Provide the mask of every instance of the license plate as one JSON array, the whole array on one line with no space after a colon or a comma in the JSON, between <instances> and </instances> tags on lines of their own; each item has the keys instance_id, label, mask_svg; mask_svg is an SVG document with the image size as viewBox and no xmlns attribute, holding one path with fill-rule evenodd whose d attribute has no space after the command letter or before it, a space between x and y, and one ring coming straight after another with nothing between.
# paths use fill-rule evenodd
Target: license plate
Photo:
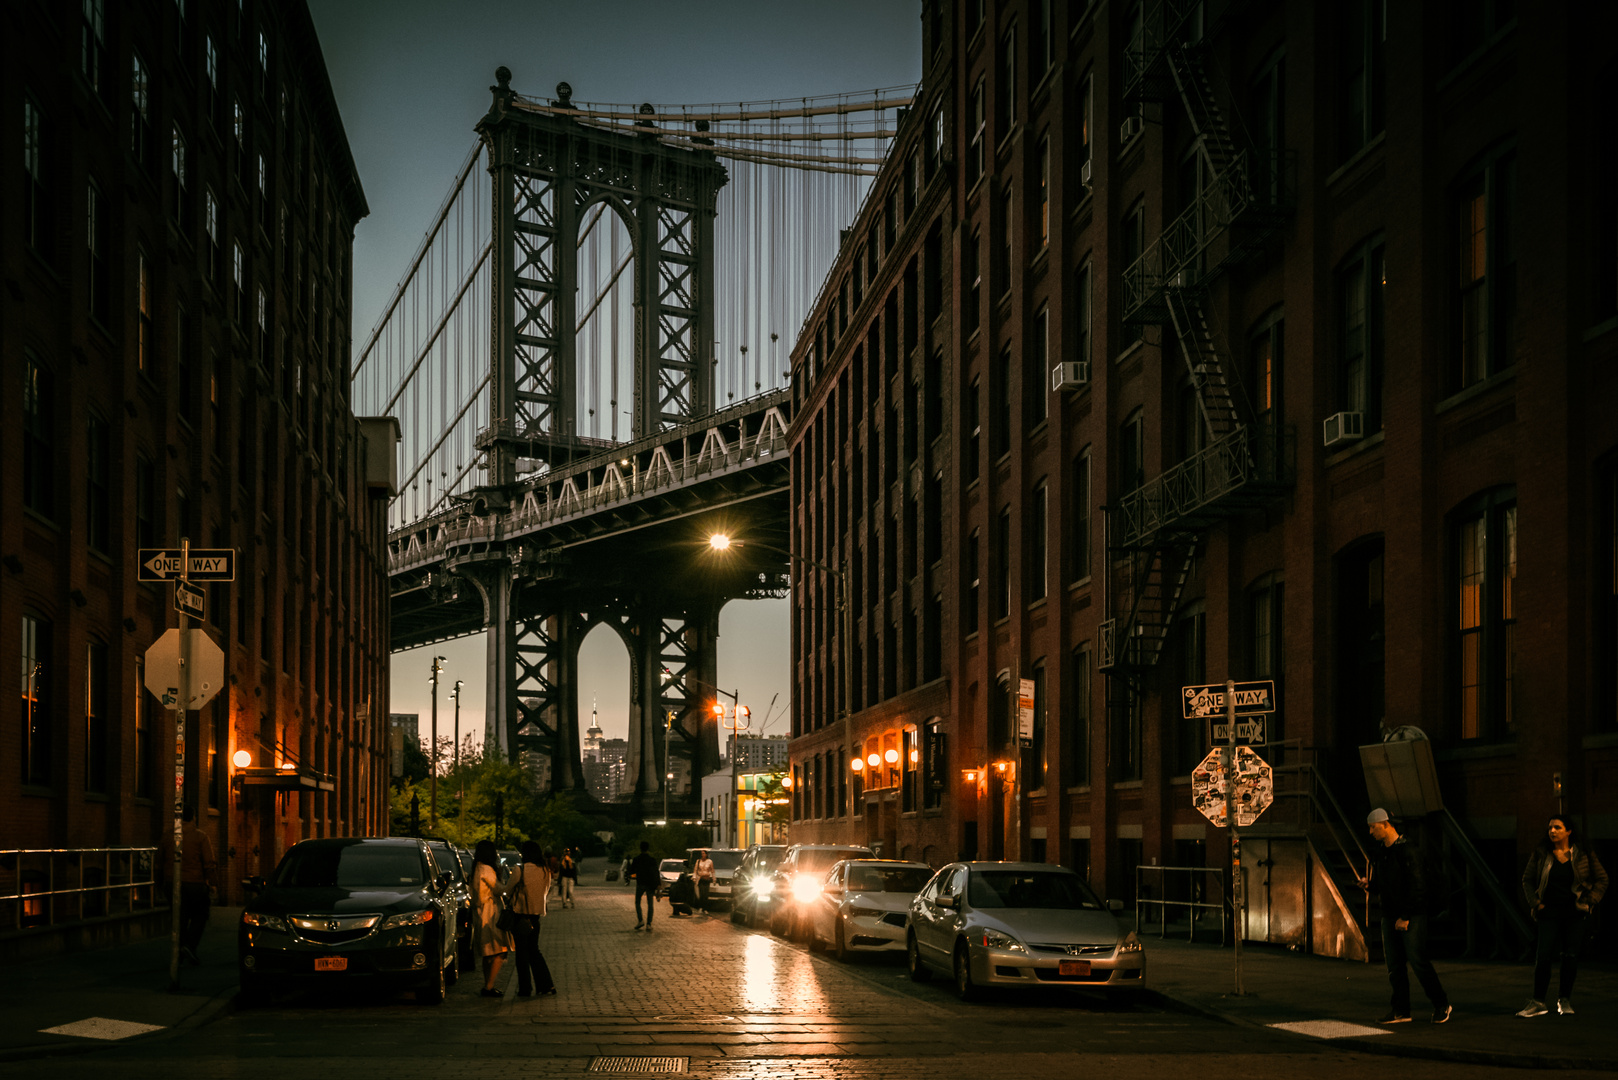
<instances>
[{"instance_id":1,"label":"license plate","mask_svg":"<svg viewBox=\"0 0 1618 1080\"><path fill-rule=\"evenodd\" d=\"M1089 975L1091 966L1089 961L1079 960L1059 960L1058 975L1066 977L1080 977Z\"/></svg>"},{"instance_id":2,"label":"license plate","mask_svg":"<svg viewBox=\"0 0 1618 1080\"><path fill-rule=\"evenodd\" d=\"M314 961L314 970L318 972L323 971L345 971L348 962L346 957L317 957Z\"/></svg>"}]
</instances>

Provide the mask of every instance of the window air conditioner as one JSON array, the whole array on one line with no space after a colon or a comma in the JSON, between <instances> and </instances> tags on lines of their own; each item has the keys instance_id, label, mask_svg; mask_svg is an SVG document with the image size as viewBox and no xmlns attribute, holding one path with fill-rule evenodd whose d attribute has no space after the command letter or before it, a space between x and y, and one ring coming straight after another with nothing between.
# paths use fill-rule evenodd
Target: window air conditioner
<instances>
[{"instance_id":1,"label":"window air conditioner","mask_svg":"<svg viewBox=\"0 0 1618 1080\"><path fill-rule=\"evenodd\" d=\"M1081 164L1079 176L1081 185L1087 188L1092 185L1092 163L1089 159Z\"/></svg>"},{"instance_id":2,"label":"window air conditioner","mask_svg":"<svg viewBox=\"0 0 1618 1080\"><path fill-rule=\"evenodd\" d=\"M1090 365L1087 361L1059 363L1052 368L1052 387L1053 391L1076 390L1088 385L1090 373Z\"/></svg>"},{"instance_id":3,"label":"window air conditioner","mask_svg":"<svg viewBox=\"0 0 1618 1080\"><path fill-rule=\"evenodd\" d=\"M1323 423L1324 446L1328 448L1358 440L1363 437L1363 414L1359 412L1340 412L1325 419Z\"/></svg>"},{"instance_id":4,"label":"window air conditioner","mask_svg":"<svg viewBox=\"0 0 1618 1080\"><path fill-rule=\"evenodd\" d=\"M1123 121L1120 127L1120 145L1126 145L1142 132L1144 125L1143 119L1138 116L1128 116Z\"/></svg>"}]
</instances>

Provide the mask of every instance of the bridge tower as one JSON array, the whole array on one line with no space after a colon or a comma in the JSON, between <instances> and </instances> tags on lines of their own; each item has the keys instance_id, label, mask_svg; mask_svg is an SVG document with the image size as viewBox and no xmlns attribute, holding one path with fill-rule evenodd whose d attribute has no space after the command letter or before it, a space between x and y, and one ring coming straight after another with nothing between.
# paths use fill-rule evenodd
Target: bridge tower
<instances>
[{"instance_id":1,"label":"bridge tower","mask_svg":"<svg viewBox=\"0 0 1618 1080\"><path fill-rule=\"evenodd\" d=\"M571 114L570 87L560 83L554 104L539 106L512 91L510 70L500 67L489 113L477 124L492 182L492 358L489 421L476 440L487 476L466 504L473 516L509 514L518 495L518 456L554 469L609 448L607 443L580 435L578 419L578 243L581 221L598 202L624 222L633 247L633 379L632 442L709 415L714 400L714 221L718 194L728 174L708 149L666 144L649 114L626 133ZM452 570L480 591L488 643L488 724L484 744L518 761L548 760L549 788L589 799L580 756L578 649L594 625L609 624L628 647L631 669L630 774L635 802L660 809L666 772L688 761L693 805L700 805L700 778L718 766L718 728L698 700L698 684L714 682L717 607L693 605L650 580L583 598L570 582L560 553L531 551L514 542L494 543L456 559Z\"/></svg>"}]
</instances>

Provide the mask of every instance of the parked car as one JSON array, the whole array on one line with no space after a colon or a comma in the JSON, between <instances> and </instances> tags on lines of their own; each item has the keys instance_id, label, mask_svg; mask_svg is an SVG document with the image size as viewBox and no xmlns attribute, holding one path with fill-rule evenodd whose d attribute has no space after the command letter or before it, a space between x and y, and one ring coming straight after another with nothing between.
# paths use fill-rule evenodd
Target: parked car
<instances>
[{"instance_id":1,"label":"parked car","mask_svg":"<svg viewBox=\"0 0 1618 1080\"><path fill-rule=\"evenodd\" d=\"M322 985L362 979L413 989L419 1002L438 1005L457 976L456 937L459 903L452 872L438 867L426 843L418 838L323 838L301 841L286 852L268 881L257 876L245 882L251 896L238 923L238 978L243 1001L260 1001L275 987L291 985Z\"/></svg>"},{"instance_id":2,"label":"parked car","mask_svg":"<svg viewBox=\"0 0 1618 1080\"><path fill-rule=\"evenodd\" d=\"M1071 869L1042 863L974 862L951 864L938 871L908 907L907 961L911 979L922 982L934 971L952 975L959 998L971 1001L984 987L1008 987L1105 990L1133 995L1145 985L1145 956L1136 932L1125 928L1113 914L1123 907L1117 900L1104 905L1081 876Z\"/></svg>"},{"instance_id":3,"label":"parked car","mask_svg":"<svg viewBox=\"0 0 1618 1080\"><path fill-rule=\"evenodd\" d=\"M685 860L667 858L660 861L659 866L659 894L666 895L682 874L689 872L690 866Z\"/></svg>"},{"instance_id":4,"label":"parked car","mask_svg":"<svg viewBox=\"0 0 1618 1080\"><path fill-rule=\"evenodd\" d=\"M773 872L788 848L784 845L754 845L746 849L738 869L733 875L733 888L731 902L731 922L749 926L757 920L760 896L764 897L764 911L768 910L770 897L773 893Z\"/></svg>"},{"instance_id":5,"label":"parked car","mask_svg":"<svg viewBox=\"0 0 1618 1080\"><path fill-rule=\"evenodd\" d=\"M699 852L706 851L714 864L714 878L709 891L710 902L721 901L728 904L732 902L734 894L733 888L735 877L745 854L745 849L721 848L688 848L687 855L690 863L693 868Z\"/></svg>"},{"instance_id":6,"label":"parked car","mask_svg":"<svg viewBox=\"0 0 1618 1080\"><path fill-rule=\"evenodd\" d=\"M858 859L837 863L828 874L818 896L804 907L810 948L831 947L839 960L847 960L855 950L878 950L901 951L906 948L907 913L911 900L926 886L934 871L927 863L894 860Z\"/></svg>"},{"instance_id":7,"label":"parked car","mask_svg":"<svg viewBox=\"0 0 1618 1080\"><path fill-rule=\"evenodd\" d=\"M474 920L471 876L460 859L460 851L444 840L426 837L427 844L440 871L450 872L454 878L452 886L458 901L457 937L459 965L470 970L475 962L472 943Z\"/></svg>"},{"instance_id":8,"label":"parked car","mask_svg":"<svg viewBox=\"0 0 1618 1080\"><path fill-rule=\"evenodd\" d=\"M849 858L873 858L874 854L870 848L840 845L820 845L800 844L789 847L774 873L770 901L770 928L772 933L792 938L802 937L809 924L805 912L809 905L818 901L826 875L836 863ZM765 900L761 893L758 902Z\"/></svg>"}]
</instances>

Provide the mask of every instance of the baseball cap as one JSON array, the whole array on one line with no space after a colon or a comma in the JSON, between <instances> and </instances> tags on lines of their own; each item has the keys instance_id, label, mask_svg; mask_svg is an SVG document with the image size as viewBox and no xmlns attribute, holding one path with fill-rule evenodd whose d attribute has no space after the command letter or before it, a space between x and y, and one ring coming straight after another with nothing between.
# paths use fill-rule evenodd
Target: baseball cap
<instances>
[{"instance_id":1,"label":"baseball cap","mask_svg":"<svg viewBox=\"0 0 1618 1080\"><path fill-rule=\"evenodd\" d=\"M1366 820L1367 825L1390 821L1390 816L1386 810L1382 808L1376 808L1371 811Z\"/></svg>"}]
</instances>

